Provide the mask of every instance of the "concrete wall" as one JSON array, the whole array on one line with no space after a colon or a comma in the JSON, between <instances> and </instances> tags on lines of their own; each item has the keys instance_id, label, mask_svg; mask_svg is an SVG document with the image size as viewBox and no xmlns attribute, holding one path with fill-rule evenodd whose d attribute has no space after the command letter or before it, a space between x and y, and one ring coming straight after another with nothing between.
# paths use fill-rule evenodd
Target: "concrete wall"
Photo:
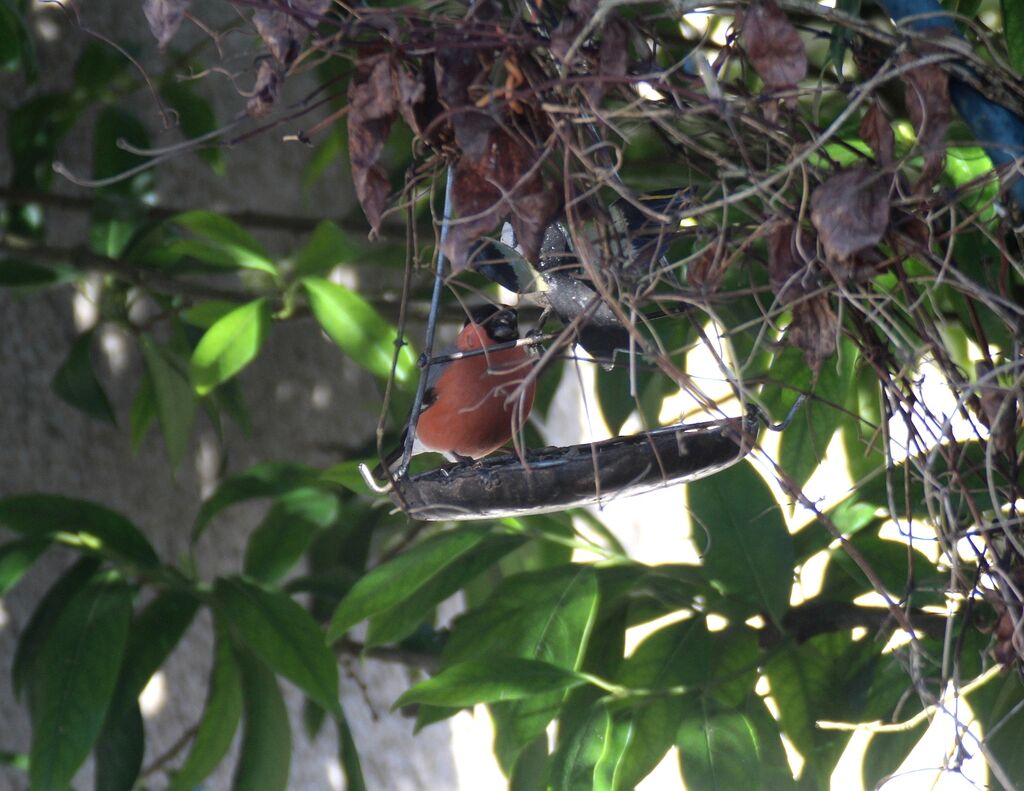
<instances>
[{"instance_id":1,"label":"concrete wall","mask_svg":"<svg viewBox=\"0 0 1024 791\"><path fill-rule=\"evenodd\" d=\"M134 341L115 330L104 331L99 365L120 425L115 429L88 418L52 395L49 384L77 332L89 321L91 294L66 288L18 296L0 290L0 495L40 490L94 499L124 513L140 526L165 560L180 557L187 549L189 528L202 496L215 483L223 462L230 472L273 457L324 466L338 459L325 446L354 447L366 441L374 429L379 405L373 401L374 383L325 339L310 319L276 325L258 361L241 376L254 424L250 437L230 429L223 445L202 416L182 468L172 475L158 431L152 432L136 457L131 451L127 428L130 405L139 381L140 357ZM191 154L173 160L156 173L162 205L229 210L258 210L314 219L343 216L353 204L346 171L336 165L311 193L302 192L301 175L311 151L297 144L280 143L287 127L260 135L227 152L227 178L217 178ZM398 665L353 660L342 663L342 695L371 789L447 789L456 783L448 727L435 725L413 739L411 720L389 714L390 705L410 681L409 671ZM200 617L189 630L162 675L144 697L147 738L146 765L169 748L200 717L212 645L209 617ZM31 734L26 711L12 696L8 678L15 645L38 600L73 556L52 550L0 604L0 751L27 751ZM35 8L33 23L41 33L42 81L31 87L5 76L0 85L3 112L39 92L69 86L76 54L88 36L59 7ZM336 738L329 724L312 745L301 732L301 695L287 687L295 744L289 787L301 791L342 788ZM258 522L265 504L235 507L216 522L198 548L202 578L239 570L246 537ZM82 25L124 45L141 47L147 68L159 68L159 57L137 0L81 4ZM74 172L91 173L91 119L85 117L63 145L59 156ZM52 210L48 215L51 245L72 246L85 242L86 214ZM210 75L198 87L214 97L222 119L246 104L223 76ZM163 132L153 98L142 90L127 100L160 142L172 141L177 133ZM275 253L288 252L304 237L254 229ZM20 772L0 768L0 788L19 791L27 786ZM230 785L230 760L204 787L222 790ZM0 183L8 183L11 171L5 140L1 140ZM198 12L230 15L232 10L208 3L192 5ZM75 785L82 790L93 786L86 766ZM299 80L287 92L288 100L302 96L305 89ZM87 196L87 191L59 182L60 191ZM249 68L252 59L225 64L236 72ZM196 32L186 21L182 44L195 40ZM251 86L251 72L239 77L239 85ZM163 777L153 776L151 788L163 788Z\"/></svg>"}]
</instances>

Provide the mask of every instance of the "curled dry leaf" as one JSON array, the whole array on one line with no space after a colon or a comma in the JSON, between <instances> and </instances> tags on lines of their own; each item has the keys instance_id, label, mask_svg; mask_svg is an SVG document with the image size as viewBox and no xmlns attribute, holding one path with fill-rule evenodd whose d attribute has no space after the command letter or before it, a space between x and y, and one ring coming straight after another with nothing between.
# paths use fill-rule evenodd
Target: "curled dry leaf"
<instances>
[{"instance_id":1,"label":"curled dry leaf","mask_svg":"<svg viewBox=\"0 0 1024 791\"><path fill-rule=\"evenodd\" d=\"M794 222L787 222L776 227L769 240L769 269L770 287L781 305L792 303L808 293L813 286L807 282L810 271L809 262L804 259L800 252L813 253L813 242L805 231L800 230L800 250L797 245L797 236L798 224Z\"/></svg>"},{"instance_id":2,"label":"curled dry leaf","mask_svg":"<svg viewBox=\"0 0 1024 791\"><path fill-rule=\"evenodd\" d=\"M811 200L811 218L828 257L835 261L844 261L863 249L877 244L887 229L890 215L889 191L892 178L869 166L859 166L839 173L827 180L815 190Z\"/></svg>"},{"instance_id":3,"label":"curled dry leaf","mask_svg":"<svg viewBox=\"0 0 1024 791\"><path fill-rule=\"evenodd\" d=\"M880 105L878 101L874 101L862 120L859 127L859 136L874 152L879 163L884 166L890 166L894 160L894 136L889 120Z\"/></svg>"},{"instance_id":4,"label":"curled dry leaf","mask_svg":"<svg viewBox=\"0 0 1024 791\"><path fill-rule=\"evenodd\" d=\"M492 132L499 124L488 109L477 108L469 95L470 87L486 77L481 60L482 54L470 49L453 47L437 51L435 69L439 102L446 108L457 146L463 155L475 160L484 156Z\"/></svg>"},{"instance_id":5,"label":"curled dry leaf","mask_svg":"<svg viewBox=\"0 0 1024 791\"><path fill-rule=\"evenodd\" d=\"M361 60L358 64L349 84L348 94L349 102L348 125L350 162L356 193L365 214L374 232L378 232L390 191L390 184L384 170L377 164L395 117L399 112L415 127L415 114L412 107L423 98L423 83L405 72L401 64L391 54L380 54Z\"/></svg>"},{"instance_id":6,"label":"curled dry leaf","mask_svg":"<svg viewBox=\"0 0 1024 791\"><path fill-rule=\"evenodd\" d=\"M258 118L267 114L272 108L276 100L280 85L284 77L284 67L269 58L264 58L260 63L253 92L247 104L247 112L251 117Z\"/></svg>"},{"instance_id":7,"label":"curled dry leaf","mask_svg":"<svg viewBox=\"0 0 1024 791\"><path fill-rule=\"evenodd\" d=\"M445 252L455 272L464 268L473 242L496 226L501 219L511 214L511 223L527 260L536 263L545 229L558 210L557 192L551 188L541 174L536 152L522 139L500 126L489 131L481 156L471 157L464 151L454 172L452 198L455 221L450 227Z\"/></svg>"},{"instance_id":8,"label":"curled dry leaf","mask_svg":"<svg viewBox=\"0 0 1024 791\"><path fill-rule=\"evenodd\" d=\"M820 294L796 303L793 307L793 319L786 331L786 341L801 350L809 366L815 371L819 370L822 362L835 352L837 344L838 320L826 294Z\"/></svg>"},{"instance_id":9,"label":"curled dry leaf","mask_svg":"<svg viewBox=\"0 0 1024 791\"><path fill-rule=\"evenodd\" d=\"M331 0L288 0L288 10L278 10L258 9L253 16L253 22L259 34L276 60L285 66L289 66L294 62L309 31L315 29L319 17L330 8Z\"/></svg>"},{"instance_id":10,"label":"curled dry leaf","mask_svg":"<svg viewBox=\"0 0 1024 791\"><path fill-rule=\"evenodd\" d=\"M705 247L696 258L687 266L687 281L690 287L703 293L714 293L718 289L723 273L723 268L717 261L719 246L716 242Z\"/></svg>"},{"instance_id":11,"label":"curled dry leaf","mask_svg":"<svg viewBox=\"0 0 1024 791\"><path fill-rule=\"evenodd\" d=\"M804 45L796 29L789 21L773 0L760 0L753 4L743 17L741 39L750 62L769 90L777 90L794 86L807 75L807 58Z\"/></svg>"},{"instance_id":12,"label":"curled dry leaf","mask_svg":"<svg viewBox=\"0 0 1024 791\"><path fill-rule=\"evenodd\" d=\"M190 0L144 0L143 11L151 30L161 49L167 46L177 32L190 5Z\"/></svg>"},{"instance_id":13,"label":"curled dry leaf","mask_svg":"<svg viewBox=\"0 0 1024 791\"><path fill-rule=\"evenodd\" d=\"M916 189L923 190L932 186L941 174L945 163L945 134L951 118L951 111L947 73L937 64L929 64L910 69L904 76L905 99L909 117L918 137L918 143L924 156L924 166ZM914 62L916 55L904 52L900 58L901 65Z\"/></svg>"},{"instance_id":14,"label":"curled dry leaf","mask_svg":"<svg viewBox=\"0 0 1024 791\"><path fill-rule=\"evenodd\" d=\"M597 10L598 0L570 0L567 13L563 14L560 22L552 33L550 50L555 57L563 61L572 49L580 35L586 30L589 21Z\"/></svg>"},{"instance_id":15,"label":"curled dry leaf","mask_svg":"<svg viewBox=\"0 0 1024 791\"><path fill-rule=\"evenodd\" d=\"M626 74L629 60L629 39L627 25L615 14L605 23L598 61L597 78L586 90L593 105L599 103L607 91L607 81L615 82Z\"/></svg>"}]
</instances>

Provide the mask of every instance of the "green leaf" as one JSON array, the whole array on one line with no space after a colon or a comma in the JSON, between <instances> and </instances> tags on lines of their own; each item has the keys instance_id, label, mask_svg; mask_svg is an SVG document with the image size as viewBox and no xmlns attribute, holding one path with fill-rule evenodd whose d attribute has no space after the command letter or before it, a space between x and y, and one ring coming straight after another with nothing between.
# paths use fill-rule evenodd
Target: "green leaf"
<instances>
[{"instance_id":1,"label":"green leaf","mask_svg":"<svg viewBox=\"0 0 1024 791\"><path fill-rule=\"evenodd\" d=\"M765 667L773 698L779 707L781 727L806 760L804 775L820 785L827 786L829 777L851 734L847 732L819 729L816 723L820 720L855 722L860 720L865 707L882 646L866 639L855 643L847 632L819 635L798 646L788 645L772 655Z\"/></svg>"},{"instance_id":2,"label":"green leaf","mask_svg":"<svg viewBox=\"0 0 1024 791\"><path fill-rule=\"evenodd\" d=\"M105 179L119 175L147 161L141 156L129 152L118 146L118 141L123 140L139 148L148 148L150 144L146 128L134 115L116 107L108 105L102 108L97 116L94 133L93 175L95 179ZM132 177L105 187L108 191L139 196L152 188L154 180L152 171L144 171Z\"/></svg>"},{"instance_id":3,"label":"green leaf","mask_svg":"<svg viewBox=\"0 0 1024 791\"><path fill-rule=\"evenodd\" d=\"M883 659L872 685L862 720L880 720L884 723L904 721L920 712L922 708L920 697L914 690L914 683L907 671L905 661L894 654ZM930 722L926 720L910 730L888 731L877 731L873 733L864 754L862 765L862 781L865 788L876 788L897 770L924 734ZM960 673L969 672L966 667L961 666Z\"/></svg>"},{"instance_id":4,"label":"green leaf","mask_svg":"<svg viewBox=\"0 0 1024 791\"><path fill-rule=\"evenodd\" d=\"M113 718L114 711L109 711L95 747L95 788L107 791L131 791L141 770L145 749L145 736L142 715L137 700L132 700Z\"/></svg>"},{"instance_id":5,"label":"green leaf","mask_svg":"<svg viewBox=\"0 0 1024 791\"><path fill-rule=\"evenodd\" d=\"M296 277L325 276L337 265L354 260L359 251L357 247L352 243L347 234L334 223L326 219L318 224L306 246L299 251L295 263L295 273Z\"/></svg>"},{"instance_id":6,"label":"green leaf","mask_svg":"<svg viewBox=\"0 0 1024 791\"><path fill-rule=\"evenodd\" d=\"M611 727L611 718L607 707L598 701L599 691L589 686L572 691L561 713L556 748L551 759L549 787L564 791L607 791L608 783L598 784L595 776L598 763L607 762L606 756L616 753L616 746L609 742L609 731Z\"/></svg>"},{"instance_id":7,"label":"green leaf","mask_svg":"<svg viewBox=\"0 0 1024 791\"><path fill-rule=\"evenodd\" d=\"M494 532L486 528L472 527L452 530L431 537L395 558L373 569L359 580L335 611L327 632L328 643L334 642L360 621L393 607L408 599L436 576L461 562L463 557L479 545L495 536Z\"/></svg>"},{"instance_id":8,"label":"green leaf","mask_svg":"<svg viewBox=\"0 0 1024 791\"><path fill-rule=\"evenodd\" d=\"M883 450L883 442L879 429L882 423L880 383L873 369L864 363L856 372L847 393L846 407L850 414L844 416L841 421L843 441L848 467L854 481L859 481L866 476L884 467L886 462Z\"/></svg>"},{"instance_id":9,"label":"green leaf","mask_svg":"<svg viewBox=\"0 0 1024 791\"><path fill-rule=\"evenodd\" d=\"M177 468L182 460L188 447L196 406L189 380L170 353L157 345L150 336L143 334L141 338L143 355L148 375L153 385L158 417L172 467Z\"/></svg>"},{"instance_id":10,"label":"green leaf","mask_svg":"<svg viewBox=\"0 0 1024 791\"><path fill-rule=\"evenodd\" d=\"M189 308L182 311L179 316L186 323L202 329L208 329L223 317L239 307L237 303L224 300L209 300L195 304Z\"/></svg>"},{"instance_id":11,"label":"green leaf","mask_svg":"<svg viewBox=\"0 0 1024 791\"><path fill-rule=\"evenodd\" d=\"M110 402L95 373L91 358L90 349L94 332L90 330L80 335L74 342L66 359L53 378L52 389L64 401L88 415L102 421L115 425L116 421Z\"/></svg>"},{"instance_id":12,"label":"green leaf","mask_svg":"<svg viewBox=\"0 0 1024 791\"><path fill-rule=\"evenodd\" d=\"M394 327L384 320L362 296L338 284L317 277L306 277L301 281L307 292L313 313L328 336L352 359L378 377L387 378L391 375L397 332ZM395 382L402 390L411 390L417 382L417 368L411 348L406 343L400 350L395 371Z\"/></svg>"},{"instance_id":13,"label":"green leaf","mask_svg":"<svg viewBox=\"0 0 1024 791\"><path fill-rule=\"evenodd\" d=\"M197 393L202 396L236 374L256 357L264 341L270 325L270 305L264 297L232 310L220 319L205 333L194 351L191 361L191 377Z\"/></svg>"},{"instance_id":14,"label":"green leaf","mask_svg":"<svg viewBox=\"0 0 1024 791\"><path fill-rule=\"evenodd\" d=\"M461 555L458 563L448 565L417 588L396 605L371 616L364 645L370 647L399 641L412 634L434 608L511 552L521 546L527 539L523 536L492 534L488 539Z\"/></svg>"},{"instance_id":15,"label":"green leaf","mask_svg":"<svg viewBox=\"0 0 1024 791\"><path fill-rule=\"evenodd\" d=\"M693 695L682 699L683 716L676 735L676 743L679 749L681 769L688 788L717 789L764 788L774 791L795 787L777 726L761 699L755 695L748 696L746 707L739 709L725 706L705 696Z\"/></svg>"},{"instance_id":16,"label":"green leaf","mask_svg":"<svg viewBox=\"0 0 1024 791\"><path fill-rule=\"evenodd\" d=\"M478 704L521 699L540 694L562 691L587 683L587 679L574 672L541 661L515 658L492 658L459 663L439 672L436 676L409 689L395 703L392 709L413 703L453 707L464 707Z\"/></svg>"},{"instance_id":17,"label":"green leaf","mask_svg":"<svg viewBox=\"0 0 1024 791\"><path fill-rule=\"evenodd\" d=\"M46 539L27 538L8 542L0 547L0 597L14 587L39 556L50 546L50 541Z\"/></svg>"},{"instance_id":18,"label":"green leaf","mask_svg":"<svg viewBox=\"0 0 1024 791\"><path fill-rule=\"evenodd\" d=\"M240 668L244 703L245 721L240 752L232 787L234 791L283 791L287 788L291 751L291 735L287 710L274 674L242 648L236 656Z\"/></svg>"},{"instance_id":19,"label":"green leaf","mask_svg":"<svg viewBox=\"0 0 1024 791\"><path fill-rule=\"evenodd\" d=\"M144 733L138 699L146 684L176 646L193 619L200 602L191 592L168 590L160 593L135 619L131 625L122 663L122 670L96 746L96 787L111 791L131 791L141 768L144 750Z\"/></svg>"},{"instance_id":20,"label":"green leaf","mask_svg":"<svg viewBox=\"0 0 1024 791\"><path fill-rule=\"evenodd\" d=\"M999 0L1002 12L1003 27L1010 63L1018 74L1024 76L1024 7L1014 0Z\"/></svg>"},{"instance_id":21,"label":"green leaf","mask_svg":"<svg viewBox=\"0 0 1024 791\"><path fill-rule=\"evenodd\" d=\"M147 434L150 427L158 418L158 409L155 389L152 379L148 371L143 370L138 391L133 402L129 419L132 450L134 454L137 454Z\"/></svg>"},{"instance_id":22,"label":"green leaf","mask_svg":"<svg viewBox=\"0 0 1024 791\"><path fill-rule=\"evenodd\" d=\"M23 14L19 12L13 0L0 0L0 70L13 71L19 68L24 70L27 81L35 82L38 76L38 66L34 42L26 23Z\"/></svg>"},{"instance_id":23,"label":"green leaf","mask_svg":"<svg viewBox=\"0 0 1024 791\"><path fill-rule=\"evenodd\" d=\"M82 589L67 601L41 645L29 674L29 706L32 723L32 739L30 757L30 780L33 791L65 791L73 776L88 754L100 732L117 680L131 616L131 593L124 584L95 581Z\"/></svg>"},{"instance_id":24,"label":"green leaf","mask_svg":"<svg viewBox=\"0 0 1024 791\"><path fill-rule=\"evenodd\" d=\"M707 572L726 595L735 596L768 613L777 624L788 607L793 570L793 546L778 506L767 486L748 461L744 460L725 471L690 484L686 489L690 509L695 525L694 532L704 550L704 565Z\"/></svg>"},{"instance_id":25,"label":"green leaf","mask_svg":"<svg viewBox=\"0 0 1024 791\"><path fill-rule=\"evenodd\" d=\"M229 750L242 713L242 691L239 668L222 622L215 619L216 641L205 709L194 738L189 756L179 770L175 773L167 791L191 791L214 770Z\"/></svg>"},{"instance_id":26,"label":"green leaf","mask_svg":"<svg viewBox=\"0 0 1024 791\"><path fill-rule=\"evenodd\" d=\"M366 791L366 786L362 771L357 749L350 729L347 720L343 718L336 719L339 745L339 761L345 774L346 784L346 791Z\"/></svg>"},{"instance_id":27,"label":"green leaf","mask_svg":"<svg viewBox=\"0 0 1024 791\"><path fill-rule=\"evenodd\" d=\"M673 744L683 711L677 698L658 696L613 713L608 737L616 749L608 750L594 771L607 779L608 787L614 789L630 789L647 776L662 759ZM623 664L616 681L627 688L648 690L694 686L705 683L711 674L710 646L707 628L702 618L694 618L662 628L644 640Z\"/></svg>"},{"instance_id":28,"label":"green leaf","mask_svg":"<svg viewBox=\"0 0 1024 791\"><path fill-rule=\"evenodd\" d=\"M50 588L36 607L28 623L22 632L15 651L12 668L12 686L16 696L20 696L28 685L28 680L44 642L53 631L56 621L71 599L90 582L100 566L99 558L83 557L70 567Z\"/></svg>"},{"instance_id":29,"label":"green leaf","mask_svg":"<svg viewBox=\"0 0 1024 791\"><path fill-rule=\"evenodd\" d=\"M1013 782L1024 776L1024 751L1021 746L1024 735L1024 684L1019 675L1012 672L1000 675L973 691L967 698L976 719L980 722L988 751L994 757L1009 780ZM989 770L992 791L1013 791L1017 786L1008 788Z\"/></svg>"},{"instance_id":30,"label":"green leaf","mask_svg":"<svg viewBox=\"0 0 1024 791\"><path fill-rule=\"evenodd\" d=\"M57 495L27 494L0 499L0 523L28 538L45 538L84 548L120 562L130 563L146 568L153 568L160 564L156 553L140 531L125 517L98 504Z\"/></svg>"},{"instance_id":31,"label":"green leaf","mask_svg":"<svg viewBox=\"0 0 1024 791\"><path fill-rule=\"evenodd\" d=\"M134 620L131 626L124 657L124 666L119 682L114 704L126 707L140 695L148 682L178 644L192 622L200 604L199 599L190 591L169 589L161 592L150 602Z\"/></svg>"},{"instance_id":32,"label":"green leaf","mask_svg":"<svg viewBox=\"0 0 1024 791\"><path fill-rule=\"evenodd\" d=\"M307 695L334 715L340 716L337 661L324 642L323 635L309 613L284 593L266 590L241 578L217 579L214 590L216 605L234 635L268 666L300 687Z\"/></svg>"},{"instance_id":33,"label":"green leaf","mask_svg":"<svg viewBox=\"0 0 1024 791\"><path fill-rule=\"evenodd\" d=\"M598 598L597 574L590 565L567 565L562 567L518 574L505 579L484 603L457 619L453 625L442 656L442 668L470 660L482 660L489 657L514 657L539 660L570 670L580 669L597 612ZM563 692L558 691L546 696L534 696L527 700L496 704L491 708L497 732L495 750L504 771L511 772L523 749L540 736L557 713Z\"/></svg>"},{"instance_id":34,"label":"green leaf","mask_svg":"<svg viewBox=\"0 0 1024 791\"><path fill-rule=\"evenodd\" d=\"M219 214L202 210L195 210L175 215L170 221L196 235L198 244L176 244L175 249L211 264L251 269L278 276L277 267L263 246L237 223Z\"/></svg>"},{"instance_id":35,"label":"green leaf","mask_svg":"<svg viewBox=\"0 0 1024 791\"><path fill-rule=\"evenodd\" d=\"M161 96L175 112L182 135L190 141L218 129L216 116L210 102L184 82L167 82L160 86ZM211 167L219 176L224 173L224 158L220 148L215 145L197 149L195 153Z\"/></svg>"},{"instance_id":36,"label":"green leaf","mask_svg":"<svg viewBox=\"0 0 1024 791\"><path fill-rule=\"evenodd\" d=\"M843 344L838 364L835 358L825 362L812 386L813 376L800 351L794 347L788 347L773 361L768 377L779 386L766 385L763 392L764 404L771 414L781 420L786 416L800 392L811 391L812 395L796 413L790 426L784 431L780 445L779 462L783 470L789 474L797 485L803 486L820 463L842 416L841 407L846 403L856 352L850 344Z\"/></svg>"},{"instance_id":37,"label":"green leaf","mask_svg":"<svg viewBox=\"0 0 1024 791\"><path fill-rule=\"evenodd\" d=\"M914 606L941 606L945 600L945 592L948 586L948 573L940 572L925 554L902 541L894 541L881 538L873 531L862 531L849 540L874 571L888 591L901 599L912 589ZM829 551L829 560L821 585L820 597L839 601L850 601L874 589L864 573L841 546ZM912 587L907 586L912 581Z\"/></svg>"},{"instance_id":38,"label":"green leaf","mask_svg":"<svg viewBox=\"0 0 1024 791\"><path fill-rule=\"evenodd\" d=\"M109 44L98 40L87 40L83 47L74 69L74 84L76 93L81 92L91 101L108 99L112 97L111 89L118 78L125 74L126 70L131 66L131 62L125 54Z\"/></svg>"},{"instance_id":39,"label":"green leaf","mask_svg":"<svg viewBox=\"0 0 1024 791\"><path fill-rule=\"evenodd\" d=\"M57 282L59 278L58 272L53 269L24 260L5 256L0 258L0 287L26 288L51 285Z\"/></svg>"},{"instance_id":40,"label":"green leaf","mask_svg":"<svg viewBox=\"0 0 1024 791\"><path fill-rule=\"evenodd\" d=\"M636 400L629 394L630 374L628 362L618 364L613 370L598 372L596 379L598 397L602 415L613 437L620 433L623 425L637 407ZM638 393L642 389L638 384Z\"/></svg>"},{"instance_id":41,"label":"green leaf","mask_svg":"<svg viewBox=\"0 0 1024 791\"><path fill-rule=\"evenodd\" d=\"M230 476L221 483L215 491L202 505L196 519L192 534L192 541L196 541L211 519L226 508L245 501L258 498L275 497L297 488L316 484L318 472L307 466L286 462L269 462L254 466L240 473Z\"/></svg>"},{"instance_id":42,"label":"green leaf","mask_svg":"<svg viewBox=\"0 0 1024 791\"><path fill-rule=\"evenodd\" d=\"M339 512L339 503L336 495L313 488L299 488L285 494L274 504L261 524L252 534L247 545L243 568L246 575L262 583L273 583L279 581L299 560L317 534L335 521Z\"/></svg>"}]
</instances>

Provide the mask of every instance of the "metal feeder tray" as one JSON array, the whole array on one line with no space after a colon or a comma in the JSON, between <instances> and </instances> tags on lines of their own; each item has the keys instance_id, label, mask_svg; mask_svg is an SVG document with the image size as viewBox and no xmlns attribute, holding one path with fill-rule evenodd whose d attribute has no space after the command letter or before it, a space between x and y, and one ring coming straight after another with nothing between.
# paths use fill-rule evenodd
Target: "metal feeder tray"
<instances>
[{"instance_id":1,"label":"metal feeder tray","mask_svg":"<svg viewBox=\"0 0 1024 791\"><path fill-rule=\"evenodd\" d=\"M565 447L551 447L526 451L522 459L514 453L495 455L476 461L452 464L408 477L399 477L389 495L395 504L413 518L430 521L466 520L530 515L604 503L625 496L630 496L706 477L730 466L745 456L752 447L763 419L755 410L743 416L692 424L677 424L625 437Z\"/></svg>"}]
</instances>

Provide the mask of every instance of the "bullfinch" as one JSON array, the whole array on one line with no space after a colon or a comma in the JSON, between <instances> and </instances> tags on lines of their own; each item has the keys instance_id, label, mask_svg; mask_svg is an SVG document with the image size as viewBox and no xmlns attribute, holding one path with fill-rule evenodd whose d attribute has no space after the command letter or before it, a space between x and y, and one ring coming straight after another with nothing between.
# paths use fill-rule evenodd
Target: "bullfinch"
<instances>
[{"instance_id":1,"label":"bullfinch","mask_svg":"<svg viewBox=\"0 0 1024 791\"><path fill-rule=\"evenodd\" d=\"M484 457L504 445L525 423L532 408L535 391L534 380L529 377L535 361L525 347L508 348L487 352L488 348L518 340L517 311L488 305L474 310L457 337L453 352L483 352L432 365L427 370L427 384L416 430L412 453L437 452L454 462ZM408 427L397 448L386 459L387 467L394 470L403 453ZM378 479L384 477L384 465L379 465L372 473Z\"/></svg>"}]
</instances>

